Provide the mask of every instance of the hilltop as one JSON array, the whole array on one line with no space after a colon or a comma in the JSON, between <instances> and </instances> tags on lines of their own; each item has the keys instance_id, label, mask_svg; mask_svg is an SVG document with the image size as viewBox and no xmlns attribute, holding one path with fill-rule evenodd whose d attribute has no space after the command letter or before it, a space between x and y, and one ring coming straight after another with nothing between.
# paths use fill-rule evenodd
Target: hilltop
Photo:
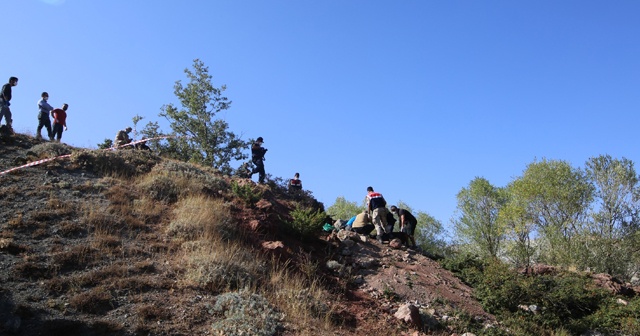
<instances>
[{"instance_id":1,"label":"hilltop","mask_svg":"<svg viewBox=\"0 0 640 336\"><path fill-rule=\"evenodd\" d=\"M498 325L493 316L485 312L472 295L472 289L418 250L392 246L356 236L323 233L319 227L311 237L299 235L287 225L295 221L291 213L304 208L318 210L324 207L309 194L294 198L276 183L258 185L248 179L225 177L210 168L164 159L150 152L133 150L97 151L41 141L20 133L0 142L0 172L43 159L69 155L0 176L0 335L198 335L235 333L293 335L441 335L462 334L470 324L479 329ZM408 303L420 310L420 321L407 322L396 316Z\"/></svg>"}]
</instances>

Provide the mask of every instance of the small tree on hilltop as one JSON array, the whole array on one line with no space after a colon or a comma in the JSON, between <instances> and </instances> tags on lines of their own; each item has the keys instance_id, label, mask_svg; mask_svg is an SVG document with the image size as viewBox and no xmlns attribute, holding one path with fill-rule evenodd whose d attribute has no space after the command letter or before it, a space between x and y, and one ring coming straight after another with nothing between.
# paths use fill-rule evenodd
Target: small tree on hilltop
<instances>
[{"instance_id":1,"label":"small tree on hilltop","mask_svg":"<svg viewBox=\"0 0 640 336\"><path fill-rule=\"evenodd\" d=\"M227 88L223 85L219 88L214 87L211 82L212 76L208 74L208 69L201 60L195 59L192 70L188 68L184 70L189 82L185 87L179 79L174 86L174 92L180 103L180 107L169 104L163 106L160 116L165 118L170 122L170 126L176 136L167 140L168 144L163 152L176 159L197 163L215 168L226 174L231 174L230 160L245 160L248 156L242 151L248 149L249 143L242 140L228 130L229 125L226 121L219 119L214 119L217 113L229 108L231 101L226 97L222 96L222 92Z\"/></svg>"}]
</instances>

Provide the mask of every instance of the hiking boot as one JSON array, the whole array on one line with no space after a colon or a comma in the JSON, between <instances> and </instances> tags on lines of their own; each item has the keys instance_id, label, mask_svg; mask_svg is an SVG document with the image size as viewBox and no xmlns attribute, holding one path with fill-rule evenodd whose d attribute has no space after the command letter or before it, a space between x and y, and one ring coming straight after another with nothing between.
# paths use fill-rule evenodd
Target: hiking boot
<instances>
[{"instance_id":1,"label":"hiking boot","mask_svg":"<svg viewBox=\"0 0 640 336\"><path fill-rule=\"evenodd\" d=\"M42 135L41 134L37 134L35 138L37 139L35 140L42 140Z\"/></svg>"}]
</instances>

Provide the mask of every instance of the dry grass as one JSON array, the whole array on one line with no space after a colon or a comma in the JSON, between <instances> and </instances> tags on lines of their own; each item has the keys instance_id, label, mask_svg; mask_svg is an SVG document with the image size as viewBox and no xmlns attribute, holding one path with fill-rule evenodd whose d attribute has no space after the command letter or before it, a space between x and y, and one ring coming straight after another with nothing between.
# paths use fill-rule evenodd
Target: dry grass
<instances>
[{"instance_id":1,"label":"dry grass","mask_svg":"<svg viewBox=\"0 0 640 336\"><path fill-rule=\"evenodd\" d=\"M233 221L229 208L221 199L214 199L206 196L198 195L184 198L177 203L174 212L174 218L169 225L167 233L178 238L186 241L197 240L214 240L220 238L227 240L236 238L239 233L237 226Z\"/></svg>"},{"instance_id":2,"label":"dry grass","mask_svg":"<svg viewBox=\"0 0 640 336\"><path fill-rule=\"evenodd\" d=\"M142 304L144 305L137 306L135 310L136 315L140 323L151 321L162 320L170 317L170 312L163 308L153 304Z\"/></svg>"},{"instance_id":3,"label":"dry grass","mask_svg":"<svg viewBox=\"0 0 640 336\"><path fill-rule=\"evenodd\" d=\"M292 272L287 263L283 264L273 262L269 273L269 282L268 286L263 287L261 294L268 298L271 303L284 313L288 320L307 329L308 335L318 334L318 329L325 330L328 334L336 328L332 321L332 308L325 303L328 294L317 281L307 279L306 276ZM301 334L306 334L301 330Z\"/></svg>"},{"instance_id":4,"label":"dry grass","mask_svg":"<svg viewBox=\"0 0 640 336\"><path fill-rule=\"evenodd\" d=\"M186 196L203 194L218 197L226 193L228 188L228 183L223 178L216 174L216 171L210 168L182 162L169 160L164 160L154 167L150 174L147 174L138 179L138 185L144 193L154 200L169 203L175 203L179 199Z\"/></svg>"},{"instance_id":5,"label":"dry grass","mask_svg":"<svg viewBox=\"0 0 640 336\"><path fill-rule=\"evenodd\" d=\"M76 245L62 252L57 253L52 256L52 260L55 270L59 272L67 272L77 270L81 270L89 266L93 265L96 260L100 258L100 257L95 249L89 246L81 245Z\"/></svg>"},{"instance_id":6,"label":"dry grass","mask_svg":"<svg viewBox=\"0 0 640 336\"><path fill-rule=\"evenodd\" d=\"M46 265L32 261L27 260L23 260L14 266L11 271L14 276L22 278L34 280L50 278L52 273L50 269Z\"/></svg>"},{"instance_id":7,"label":"dry grass","mask_svg":"<svg viewBox=\"0 0 640 336\"><path fill-rule=\"evenodd\" d=\"M265 263L261 262L261 259L244 246L236 242L232 243L219 240L215 242L207 242L201 241L195 244L185 244L188 246L183 257L184 261L186 285L195 284L215 293L220 293L247 288L253 288L258 284L265 273Z\"/></svg>"},{"instance_id":8,"label":"dry grass","mask_svg":"<svg viewBox=\"0 0 640 336\"><path fill-rule=\"evenodd\" d=\"M68 300L71 306L79 311L94 314L102 314L114 308L115 308L112 295L105 287L94 287L82 293L73 296Z\"/></svg>"}]
</instances>

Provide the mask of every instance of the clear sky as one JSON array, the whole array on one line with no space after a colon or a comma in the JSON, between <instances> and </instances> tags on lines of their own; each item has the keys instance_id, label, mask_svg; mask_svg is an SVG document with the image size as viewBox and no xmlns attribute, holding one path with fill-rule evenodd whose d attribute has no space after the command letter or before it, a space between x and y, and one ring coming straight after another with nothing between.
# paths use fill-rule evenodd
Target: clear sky
<instances>
[{"instance_id":1,"label":"clear sky","mask_svg":"<svg viewBox=\"0 0 640 336\"><path fill-rule=\"evenodd\" d=\"M37 125L37 101L42 91L48 91L53 107L69 102L68 131L63 134L63 142L79 147L94 147L130 124L136 113L146 118L140 124L158 120L169 133L168 123L157 116L163 104L174 103L173 82L185 79L183 72L198 57L208 66L215 86L227 85L226 96L233 101L230 109L219 116L229 122L230 130L246 139L262 136L268 149L265 164L267 172L287 179L299 171L304 186L329 207L339 195L360 203L371 185L392 204L400 200L448 225L457 205L456 194L476 176L485 177L496 186L505 186L537 158L560 159L582 168L586 159L603 154L638 161L638 115L640 104L640 1L574 1L286 0L180 0L21 0L1 2L3 29L0 59L0 79L5 83L9 76L19 76L19 85L13 89L12 112L16 131L33 133Z\"/></svg>"}]
</instances>

